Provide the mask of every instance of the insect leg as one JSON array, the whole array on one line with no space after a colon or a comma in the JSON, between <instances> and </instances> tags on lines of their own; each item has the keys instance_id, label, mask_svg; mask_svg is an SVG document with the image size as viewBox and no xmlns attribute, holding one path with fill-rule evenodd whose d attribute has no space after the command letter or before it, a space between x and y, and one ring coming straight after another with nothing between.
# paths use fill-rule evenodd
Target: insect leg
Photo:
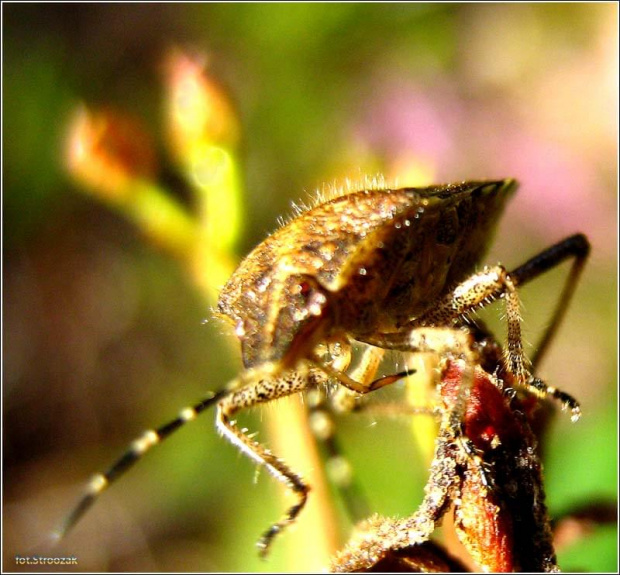
<instances>
[{"instance_id":1,"label":"insect leg","mask_svg":"<svg viewBox=\"0 0 620 575\"><path fill-rule=\"evenodd\" d=\"M533 368L525 356L523 349L520 325L519 298L511 274L506 277L506 286L507 290L505 295L508 327L508 342L507 359L508 365L512 372L517 378L517 382L539 397L551 396L562 403L562 409L571 409L571 419L574 423L580 418L581 410L578 401L568 394L554 387L549 386L540 379L531 375Z\"/></svg>"},{"instance_id":2,"label":"insect leg","mask_svg":"<svg viewBox=\"0 0 620 575\"><path fill-rule=\"evenodd\" d=\"M458 465L453 438L447 428L443 427L437 439L434 459L430 471L430 477L425 489L426 493L422 503L416 512L410 517L403 519L386 518L373 516L358 527L358 532L348 544L334 558L330 567L330 572L348 572L367 571L390 551L423 544L429 540L437 525L455 498L455 491L460 481Z\"/></svg>"},{"instance_id":3,"label":"insect leg","mask_svg":"<svg viewBox=\"0 0 620 575\"><path fill-rule=\"evenodd\" d=\"M209 396L203 400L190 407L183 409L175 419L156 429L147 431L140 437L133 441L129 449L104 472L94 476L87 485L84 494L70 513L65 519L58 529L53 532L53 537L57 542L67 534L94 503L101 493L128 471L136 463L154 446L160 443L187 423L193 420L202 412L219 401L229 393L229 389L224 389Z\"/></svg>"},{"instance_id":4,"label":"insect leg","mask_svg":"<svg viewBox=\"0 0 620 575\"><path fill-rule=\"evenodd\" d=\"M358 382L364 387L368 387L373 381L385 352L383 349L376 347L368 347L364 352L358 364L349 372L349 376L354 380ZM356 400L360 397L360 393L356 392L345 386L341 386L336 391L332 400L335 411L342 412L349 412L354 410L356 406Z\"/></svg>"},{"instance_id":5,"label":"insect leg","mask_svg":"<svg viewBox=\"0 0 620 575\"><path fill-rule=\"evenodd\" d=\"M532 359L532 365L535 367L540 363L564 316L590 252L590 245L586 237L582 234L575 234L555 244L529 260L524 264L509 273L515 286L517 287L526 283L560 264L568 258L574 258L571 269L559 298L550 323L537 347L537 351Z\"/></svg>"},{"instance_id":6,"label":"insect leg","mask_svg":"<svg viewBox=\"0 0 620 575\"><path fill-rule=\"evenodd\" d=\"M257 374L257 381L251 382L229 394L219 402L216 421L219 432L246 455L260 465L264 465L275 478L286 485L294 492L298 499L294 505L290 507L282 519L270 526L257 543L260 556L265 557L274 538L279 532L294 521L306 503L309 486L281 460L265 447L252 439L236 426L236 422L230 419L237 411L303 391L309 386L310 377L308 373L291 371L279 377L261 377Z\"/></svg>"},{"instance_id":7,"label":"insect leg","mask_svg":"<svg viewBox=\"0 0 620 575\"><path fill-rule=\"evenodd\" d=\"M570 409L573 422L580 417L579 403L566 393L546 385L541 380L531 376L532 368L524 353L521 334L520 302L516 286L527 282L572 256L576 259L561 299L564 304L574 291L575 283L583 267L590 246L584 236L576 235L551 247L510 273L501 265L491 267L471 276L442 298L434 308L409 325L456 325L478 307L484 307L503 295L505 300L508 335L506 358L506 363L509 370L515 377L518 384L527 388L540 397L550 395L560 401L564 408ZM565 306L559 306L550 326L552 336L565 312ZM543 338L543 345L547 347L550 337L546 334Z\"/></svg>"},{"instance_id":8,"label":"insect leg","mask_svg":"<svg viewBox=\"0 0 620 575\"><path fill-rule=\"evenodd\" d=\"M460 480L458 472L459 463L455 448L455 439L448 421L444 417L436 442L434 457L430 469L429 479L425 488L425 497L415 514L410 518L401 520L402 525L401 529L407 532L407 537L402 540L398 547L419 543L423 540L428 539L454 499L454 490L459 484Z\"/></svg>"}]
</instances>

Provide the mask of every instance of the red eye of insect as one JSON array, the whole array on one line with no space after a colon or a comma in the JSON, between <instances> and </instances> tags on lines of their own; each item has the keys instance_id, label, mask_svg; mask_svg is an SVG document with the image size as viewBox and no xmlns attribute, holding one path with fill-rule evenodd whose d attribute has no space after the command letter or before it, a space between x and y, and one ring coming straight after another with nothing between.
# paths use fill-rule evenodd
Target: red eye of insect
<instances>
[{"instance_id":1,"label":"red eye of insect","mask_svg":"<svg viewBox=\"0 0 620 575\"><path fill-rule=\"evenodd\" d=\"M305 296L309 294L311 290L311 285L307 282L302 282L299 284L299 293L304 296Z\"/></svg>"}]
</instances>

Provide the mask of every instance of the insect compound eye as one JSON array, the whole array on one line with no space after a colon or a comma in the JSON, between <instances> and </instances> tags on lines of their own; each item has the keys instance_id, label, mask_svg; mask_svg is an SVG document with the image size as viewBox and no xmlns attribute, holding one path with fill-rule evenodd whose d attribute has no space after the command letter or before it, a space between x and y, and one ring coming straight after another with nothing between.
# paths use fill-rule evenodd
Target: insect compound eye
<instances>
[{"instance_id":1,"label":"insect compound eye","mask_svg":"<svg viewBox=\"0 0 620 575\"><path fill-rule=\"evenodd\" d=\"M303 281L298 284L298 293L302 296L306 297L310 294L311 290L311 286L310 283L306 281Z\"/></svg>"}]
</instances>

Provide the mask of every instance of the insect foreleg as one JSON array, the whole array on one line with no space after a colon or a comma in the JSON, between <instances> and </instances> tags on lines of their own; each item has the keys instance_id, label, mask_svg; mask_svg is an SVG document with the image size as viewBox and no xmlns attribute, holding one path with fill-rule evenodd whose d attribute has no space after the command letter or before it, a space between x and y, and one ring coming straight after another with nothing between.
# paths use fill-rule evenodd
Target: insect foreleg
<instances>
[{"instance_id":1,"label":"insect foreleg","mask_svg":"<svg viewBox=\"0 0 620 575\"><path fill-rule=\"evenodd\" d=\"M249 383L225 397L219 402L216 421L219 432L249 457L260 465L264 465L275 478L289 487L295 494L298 500L286 513L282 519L270 526L257 543L260 555L266 557L269 547L274 537L288 525L294 522L296 518L305 505L310 487L281 460L265 447L252 439L236 426L236 422L230 419L237 411L303 391L310 385L308 372L290 371L280 376L264 377Z\"/></svg>"}]
</instances>

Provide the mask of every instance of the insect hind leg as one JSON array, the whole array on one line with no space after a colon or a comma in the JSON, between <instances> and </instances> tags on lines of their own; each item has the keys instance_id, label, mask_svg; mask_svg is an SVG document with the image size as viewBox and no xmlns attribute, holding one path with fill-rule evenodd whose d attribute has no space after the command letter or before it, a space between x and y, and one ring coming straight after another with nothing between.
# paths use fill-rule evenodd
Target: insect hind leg
<instances>
[{"instance_id":1,"label":"insect hind leg","mask_svg":"<svg viewBox=\"0 0 620 575\"><path fill-rule=\"evenodd\" d=\"M130 444L130 448L105 471L94 476L86 486L85 492L76 505L60 526L52 534L54 541L59 541L64 538L96 501L101 494L113 483L121 477L143 457L151 448L160 443L211 406L217 403L231 391L223 389L218 392L211 394L206 398L195 404L182 410L176 418L156 429L148 430Z\"/></svg>"}]
</instances>

